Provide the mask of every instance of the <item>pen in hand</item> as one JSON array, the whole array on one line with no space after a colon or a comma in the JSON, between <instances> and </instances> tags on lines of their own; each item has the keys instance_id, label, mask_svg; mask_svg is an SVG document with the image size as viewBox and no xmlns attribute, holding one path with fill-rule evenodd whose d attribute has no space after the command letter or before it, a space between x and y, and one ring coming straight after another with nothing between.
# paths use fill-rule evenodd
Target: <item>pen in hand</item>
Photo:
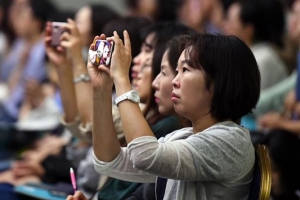
<instances>
[{"instance_id":1,"label":"pen in hand","mask_svg":"<svg viewBox=\"0 0 300 200\"><path fill-rule=\"evenodd\" d=\"M76 181L75 174L73 168L70 168L70 172L71 182L74 190L74 194L77 190Z\"/></svg>"}]
</instances>

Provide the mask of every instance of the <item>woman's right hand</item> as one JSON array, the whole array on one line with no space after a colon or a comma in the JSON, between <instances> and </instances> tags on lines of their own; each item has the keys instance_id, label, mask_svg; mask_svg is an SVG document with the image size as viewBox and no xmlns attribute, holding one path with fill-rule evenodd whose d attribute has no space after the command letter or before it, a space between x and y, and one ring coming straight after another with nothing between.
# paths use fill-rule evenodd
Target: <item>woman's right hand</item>
<instances>
[{"instance_id":1,"label":"woman's right hand","mask_svg":"<svg viewBox=\"0 0 300 200\"><path fill-rule=\"evenodd\" d=\"M77 192L73 195L69 195L66 200L87 200L87 199L82 192L78 191L75 191Z\"/></svg>"},{"instance_id":2,"label":"woman's right hand","mask_svg":"<svg viewBox=\"0 0 300 200\"><path fill-rule=\"evenodd\" d=\"M52 37L52 29L51 22L47 22L45 30L45 34L44 43L46 48L46 52L48 57L53 64L57 67L59 67L66 64L67 62L67 54L65 50L62 46L59 46L55 47L51 45Z\"/></svg>"}]
</instances>

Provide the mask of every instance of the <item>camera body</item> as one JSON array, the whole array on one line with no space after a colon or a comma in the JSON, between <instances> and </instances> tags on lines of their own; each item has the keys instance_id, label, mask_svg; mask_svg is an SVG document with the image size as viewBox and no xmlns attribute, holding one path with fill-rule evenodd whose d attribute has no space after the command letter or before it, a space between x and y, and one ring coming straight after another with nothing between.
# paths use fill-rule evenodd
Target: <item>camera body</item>
<instances>
[{"instance_id":1,"label":"camera body","mask_svg":"<svg viewBox=\"0 0 300 200\"><path fill-rule=\"evenodd\" d=\"M114 43L113 41L101 40L95 40L94 43L95 47L94 50L89 50L89 59L93 65L97 66L102 65L110 66L108 65L110 65L112 53L113 53Z\"/></svg>"},{"instance_id":2,"label":"camera body","mask_svg":"<svg viewBox=\"0 0 300 200\"><path fill-rule=\"evenodd\" d=\"M53 22L51 23L52 27L52 32L51 30L52 34L51 36L52 38L51 45L54 46L59 46L60 44L60 38L61 34L65 31L64 26L67 23L63 22Z\"/></svg>"}]
</instances>

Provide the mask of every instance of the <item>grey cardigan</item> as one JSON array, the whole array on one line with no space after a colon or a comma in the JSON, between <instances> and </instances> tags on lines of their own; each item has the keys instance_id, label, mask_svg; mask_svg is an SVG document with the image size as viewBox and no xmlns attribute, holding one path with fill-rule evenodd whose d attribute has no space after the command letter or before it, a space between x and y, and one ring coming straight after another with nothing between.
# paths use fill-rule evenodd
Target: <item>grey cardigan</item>
<instances>
[{"instance_id":1,"label":"grey cardigan","mask_svg":"<svg viewBox=\"0 0 300 200\"><path fill-rule=\"evenodd\" d=\"M154 137L147 136L138 138L129 143L127 148L122 148L118 156L112 162L105 162L98 160L94 155L94 164L97 172L119 179L135 182L147 183L156 181L157 176L161 177L168 178L164 200L225 200L247 200L252 177L252 171L255 158L254 149L250 139L249 132L242 127L230 121L216 124L201 132L193 134L193 128L186 128L175 131L158 140Z\"/></svg>"}]
</instances>

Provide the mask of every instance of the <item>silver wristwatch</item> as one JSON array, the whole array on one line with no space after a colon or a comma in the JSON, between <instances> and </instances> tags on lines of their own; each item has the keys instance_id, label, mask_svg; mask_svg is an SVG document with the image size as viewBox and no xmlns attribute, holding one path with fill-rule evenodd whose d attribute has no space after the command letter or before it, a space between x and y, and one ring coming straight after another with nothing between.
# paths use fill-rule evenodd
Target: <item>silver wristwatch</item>
<instances>
[{"instance_id":1,"label":"silver wristwatch","mask_svg":"<svg viewBox=\"0 0 300 200\"><path fill-rule=\"evenodd\" d=\"M73 82L76 84L76 83L83 82L89 82L90 80L90 78L88 74L80 74L78 77L74 78Z\"/></svg>"},{"instance_id":2,"label":"silver wristwatch","mask_svg":"<svg viewBox=\"0 0 300 200\"><path fill-rule=\"evenodd\" d=\"M115 99L115 104L117 105L121 102L125 100L129 100L134 103L140 103L140 98L138 92L134 90L132 90L130 91L125 93Z\"/></svg>"}]
</instances>

